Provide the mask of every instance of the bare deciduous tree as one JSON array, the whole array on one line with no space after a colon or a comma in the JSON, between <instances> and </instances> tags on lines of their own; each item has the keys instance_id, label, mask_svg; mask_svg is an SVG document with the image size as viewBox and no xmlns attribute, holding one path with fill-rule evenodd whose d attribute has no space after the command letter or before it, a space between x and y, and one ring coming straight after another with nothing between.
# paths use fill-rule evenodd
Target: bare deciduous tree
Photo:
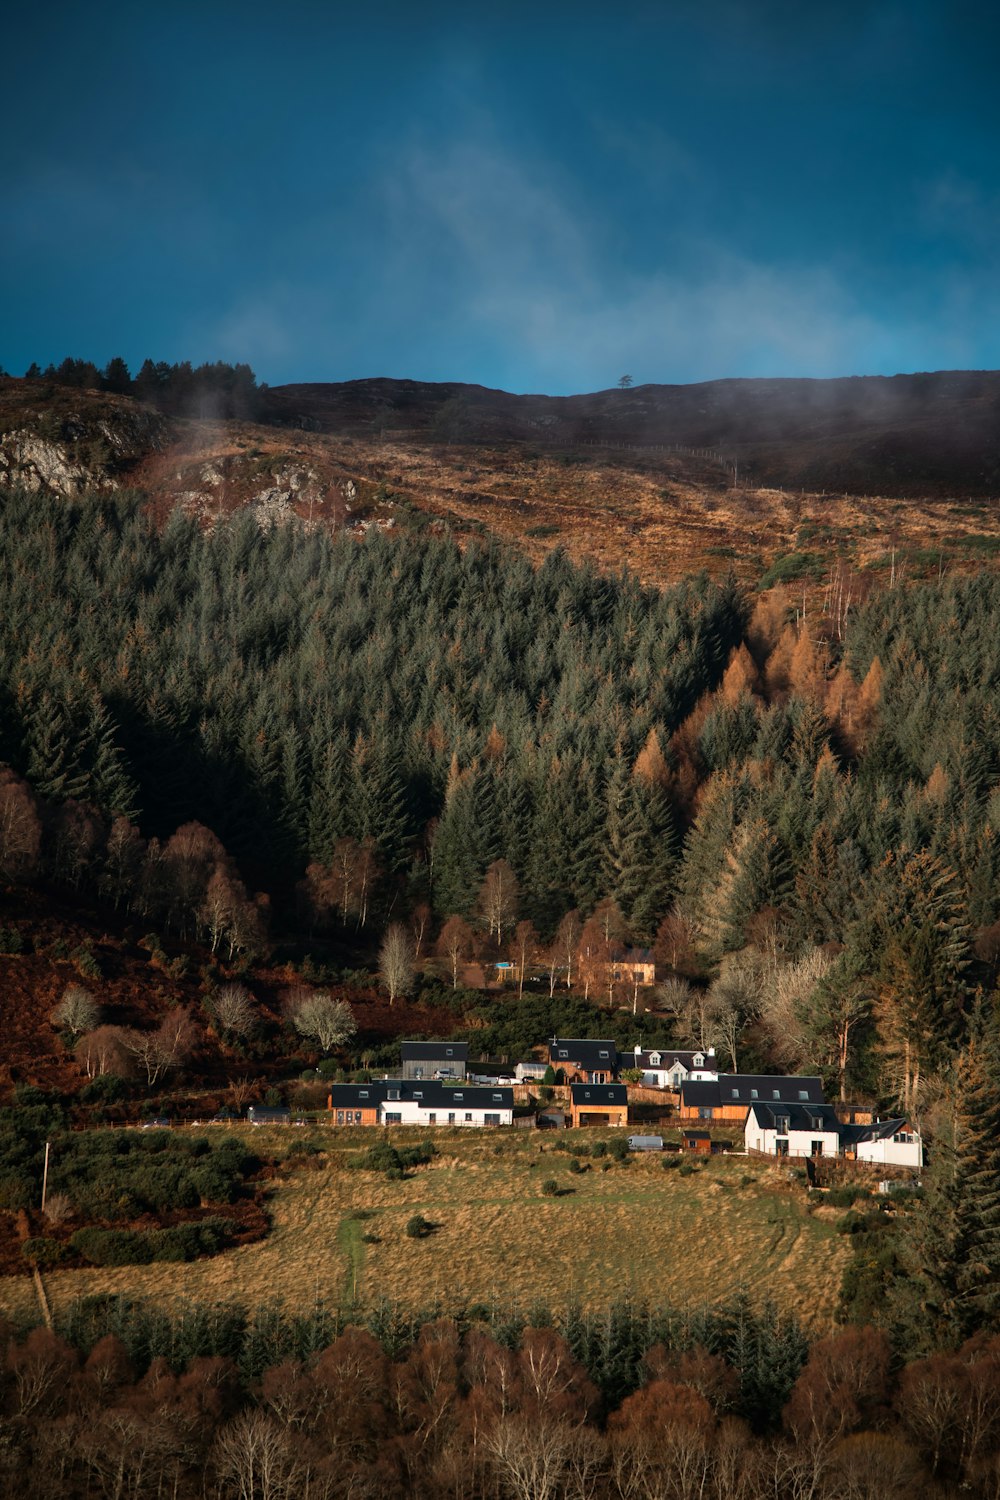
<instances>
[{"instance_id":1,"label":"bare deciduous tree","mask_svg":"<svg viewBox=\"0 0 1000 1500\"><path fill-rule=\"evenodd\" d=\"M76 1037L97 1027L100 1017L100 1009L91 993L82 986L71 984L65 990L59 1002L51 1014L53 1024L66 1030Z\"/></svg>"},{"instance_id":2,"label":"bare deciduous tree","mask_svg":"<svg viewBox=\"0 0 1000 1500\"><path fill-rule=\"evenodd\" d=\"M259 1018L251 995L244 985L233 983L222 986L214 997L212 1003L215 1021L222 1032L245 1039L253 1034Z\"/></svg>"},{"instance_id":3,"label":"bare deciduous tree","mask_svg":"<svg viewBox=\"0 0 1000 1500\"><path fill-rule=\"evenodd\" d=\"M557 964L565 969L566 983L567 989L571 988L575 962L582 929L579 913L575 910L571 910L562 917L558 926L552 949L552 954ZM553 971L550 965L550 995L554 984Z\"/></svg>"},{"instance_id":4,"label":"bare deciduous tree","mask_svg":"<svg viewBox=\"0 0 1000 1500\"><path fill-rule=\"evenodd\" d=\"M379 972L381 980L388 994L390 1005L399 997L411 993L415 976L414 945L412 935L404 925L397 923L390 926L383 939L379 953Z\"/></svg>"},{"instance_id":5,"label":"bare deciduous tree","mask_svg":"<svg viewBox=\"0 0 1000 1500\"><path fill-rule=\"evenodd\" d=\"M0 873L9 878L30 874L37 864L41 843L41 825L34 798L27 784L15 776L13 772L5 769L0 772Z\"/></svg>"},{"instance_id":6,"label":"bare deciduous tree","mask_svg":"<svg viewBox=\"0 0 1000 1500\"><path fill-rule=\"evenodd\" d=\"M451 968L453 988L457 988L458 973L463 956L467 956L472 952L473 935L468 923L460 916L454 915L447 918L438 937L436 949L440 955L447 958Z\"/></svg>"},{"instance_id":7,"label":"bare deciduous tree","mask_svg":"<svg viewBox=\"0 0 1000 1500\"><path fill-rule=\"evenodd\" d=\"M120 1077L127 1077L131 1072L131 1056L125 1044L122 1029L114 1026L101 1026L81 1038L75 1047L75 1055L89 1078L111 1074Z\"/></svg>"},{"instance_id":8,"label":"bare deciduous tree","mask_svg":"<svg viewBox=\"0 0 1000 1500\"><path fill-rule=\"evenodd\" d=\"M303 989L295 989L289 999L285 1011L298 1034L316 1042L324 1054L344 1044L355 1035L357 1028L355 1019L350 1007L345 1001L336 1000L326 991L309 992Z\"/></svg>"},{"instance_id":9,"label":"bare deciduous tree","mask_svg":"<svg viewBox=\"0 0 1000 1500\"><path fill-rule=\"evenodd\" d=\"M151 1087L162 1079L166 1074L182 1064L194 1049L195 1029L188 1015L178 1007L171 1011L154 1031L124 1029L121 1033L122 1044L145 1073L147 1084Z\"/></svg>"},{"instance_id":10,"label":"bare deciduous tree","mask_svg":"<svg viewBox=\"0 0 1000 1500\"><path fill-rule=\"evenodd\" d=\"M479 893L478 906L491 938L495 937L497 946L501 945L504 931L516 920L519 894L517 878L507 860L499 859L489 866Z\"/></svg>"}]
</instances>

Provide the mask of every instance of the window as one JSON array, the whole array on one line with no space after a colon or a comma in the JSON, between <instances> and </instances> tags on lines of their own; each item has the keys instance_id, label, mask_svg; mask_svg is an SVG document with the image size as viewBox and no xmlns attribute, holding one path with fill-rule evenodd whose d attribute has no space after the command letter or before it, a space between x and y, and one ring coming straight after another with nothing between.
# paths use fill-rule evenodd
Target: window
<instances>
[{"instance_id":1,"label":"window","mask_svg":"<svg viewBox=\"0 0 1000 1500\"><path fill-rule=\"evenodd\" d=\"M398 1100L400 1096L398 1089L389 1089L387 1096L389 1100Z\"/></svg>"},{"instance_id":2,"label":"window","mask_svg":"<svg viewBox=\"0 0 1000 1500\"><path fill-rule=\"evenodd\" d=\"M437 1120L437 1116L435 1112L430 1112L428 1118L429 1124L436 1124Z\"/></svg>"},{"instance_id":3,"label":"window","mask_svg":"<svg viewBox=\"0 0 1000 1500\"><path fill-rule=\"evenodd\" d=\"M700 1053L696 1053L693 1059L693 1065L698 1068L702 1067L704 1063L704 1056Z\"/></svg>"},{"instance_id":4,"label":"window","mask_svg":"<svg viewBox=\"0 0 1000 1500\"><path fill-rule=\"evenodd\" d=\"M789 1117L780 1115L775 1117L775 1126L776 1130L779 1135L787 1135L789 1128Z\"/></svg>"},{"instance_id":5,"label":"window","mask_svg":"<svg viewBox=\"0 0 1000 1500\"><path fill-rule=\"evenodd\" d=\"M661 1061L660 1054L656 1052L650 1053L649 1061L651 1066L659 1066Z\"/></svg>"},{"instance_id":6,"label":"window","mask_svg":"<svg viewBox=\"0 0 1000 1500\"><path fill-rule=\"evenodd\" d=\"M402 1120L401 1112L392 1112L386 1111L384 1118L386 1124L400 1124Z\"/></svg>"},{"instance_id":7,"label":"window","mask_svg":"<svg viewBox=\"0 0 1000 1500\"><path fill-rule=\"evenodd\" d=\"M418 1080L423 1079L423 1071L422 1067L414 1067L414 1078Z\"/></svg>"},{"instance_id":8,"label":"window","mask_svg":"<svg viewBox=\"0 0 1000 1500\"><path fill-rule=\"evenodd\" d=\"M772 1096L773 1100L780 1100L780 1092L777 1088L772 1091Z\"/></svg>"},{"instance_id":9,"label":"window","mask_svg":"<svg viewBox=\"0 0 1000 1500\"><path fill-rule=\"evenodd\" d=\"M423 1096L423 1090L413 1090L413 1096L414 1100L422 1100Z\"/></svg>"},{"instance_id":10,"label":"window","mask_svg":"<svg viewBox=\"0 0 1000 1500\"><path fill-rule=\"evenodd\" d=\"M455 1112L448 1112L448 1124L452 1126L455 1122Z\"/></svg>"},{"instance_id":11,"label":"window","mask_svg":"<svg viewBox=\"0 0 1000 1500\"><path fill-rule=\"evenodd\" d=\"M799 1090L798 1095L799 1101L804 1102L808 1102L809 1095L807 1090Z\"/></svg>"},{"instance_id":12,"label":"window","mask_svg":"<svg viewBox=\"0 0 1000 1500\"><path fill-rule=\"evenodd\" d=\"M337 1110L337 1125L344 1125L344 1110Z\"/></svg>"},{"instance_id":13,"label":"window","mask_svg":"<svg viewBox=\"0 0 1000 1500\"><path fill-rule=\"evenodd\" d=\"M464 1093L457 1091L454 1094L454 1098L456 1102L460 1102L464 1100Z\"/></svg>"},{"instance_id":14,"label":"window","mask_svg":"<svg viewBox=\"0 0 1000 1500\"><path fill-rule=\"evenodd\" d=\"M445 1056L450 1058L454 1056L454 1052L452 1048L445 1048Z\"/></svg>"},{"instance_id":15,"label":"window","mask_svg":"<svg viewBox=\"0 0 1000 1500\"><path fill-rule=\"evenodd\" d=\"M759 1097L757 1089L751 1087L750 1094L751 1098L755 1100Z\"/></svg>"},{"instance_id":16,"label":"window","mask_svg":"<svg viewBox=\"0 0 1000 1500\"><path fill-rule=\"evenodd\" d=\"M366 1089L360 1089L358 1097L367 1100L369 1097L369 1091Z\"/></svg>"},{"instance_id":17,"label":"window","mask_svg":"<svg viewBox=\"0 0 1000 1500\"><path fill-rule=\"evenodd\" d=\"M731 1091L732 1098L737 1099L739 1098L739 1093L738 1089L734 1088Z\"/></svg>"},{"instance_id":18,"label":"window","mask_svg":"<svg viewBox=\"0 0 1000 1500\"><path fill-rule=\"evenodd\" d=\"M810 1153L812 1157L822 1157L824 1154L824 1144L822 1140L812 1140L810 1143Z\"/></svg>"},{"instance_id":19,"label":"window","mask_svg":"<svg viewBox=\"0 0 1000 1500\"><path fill-rule=\"evenodd\" d=\"M893 1141L897 1143L912 1144L914 1138L912 1134L901 1132L893 1136Z\"/></svg>"},{"instance_id":20,"label":"window","mask_svg":"<svg viewBox=\"0 0 1000 1500\"><path fill-rule=\"evenodd\" d=\"M498 1126L500 1123L500 1115L497 1113L486 1113L484 1116L484 1124L490 1126Z\"/></svg>"},{"instance_id":21,"label":"window","mask_svg":"<svg viewBox=\"0 0 1000 1500\"><path fill-rule=\"evenodd\" d=\"M472 1113L467 1111L465 1114L465 1121L471 1123L473 1118Z\"/></svg>"}]
</instances>

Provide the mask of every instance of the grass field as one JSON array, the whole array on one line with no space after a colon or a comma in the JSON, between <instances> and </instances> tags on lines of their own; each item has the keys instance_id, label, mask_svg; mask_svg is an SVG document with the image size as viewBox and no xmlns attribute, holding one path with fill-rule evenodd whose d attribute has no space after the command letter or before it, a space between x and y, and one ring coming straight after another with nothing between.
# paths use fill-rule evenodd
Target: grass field
<instances>
[{"instance_id":1,"label":"grass field","mask_svg":"<svg viewBox=\"0 0 1000 1500\"><path fill-rule=\"evenodd\" d=\"M807 1213L804 1188L764 1163L718 1157L700 1164L690 1176L664 1168L660 1155L636 1156L603 1169L599 1158L583 1173L570 1172L570 1157L536 1134L502 1135L439 1131L433 1136L440 1155L401 1181L347 1167L348 1158L375 1139L373 1132L315 1133L319 1156L286 1159L269 1202L274 1228L265 1241L198 1263L48 1273L45 1286L55 1315L77 1297L106 1291L150 1297L163 1304L234 1299L309 1304L318 1296L343 1306L387 1297L409 1308L453 1308L464 1302L496 1302L528 1308L542 1301L561 1308L570 1298L596 1308L621 1295L682 1306L725 1300L741 1288L759 1302L768 1297L816 1330L829 1325L849 1247L830 1222ZM28 1277L0 1281L0 1310L28 1313L36 1295ZM253 1132L255 1148L281 1155L289 1146L288 1134ZM424 1240L406 1237L406 1223L417 1212L437 1227ZM555 1178L561 1195L542 1196L542 1183ZM392 1141L417 1141L418 1132L395 1131ZM615 1132L592 1132L585 1139L610 1138Z\"/></svg>"}]
</instances>

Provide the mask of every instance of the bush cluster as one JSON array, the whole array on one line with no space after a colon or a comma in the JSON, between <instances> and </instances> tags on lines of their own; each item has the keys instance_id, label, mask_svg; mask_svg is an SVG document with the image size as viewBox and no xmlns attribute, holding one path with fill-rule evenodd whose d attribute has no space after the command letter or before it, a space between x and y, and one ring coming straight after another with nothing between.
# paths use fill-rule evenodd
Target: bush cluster
<instances>
[{"instance_id":1,"label":"bush cluster","mask_svg":"<svg viewBox=\"0 0 1000 1500\"><path fill-rule=\"evenodd\" d=\"M217 1253L232 1236L233 1226L230 1220L213 1217L160 1230L142 1231L88 1227L75 1232L69 1241L71 1249L96 1266L109 1266L148 1264L154 1262L185 1262Z\"/></svg>"}]
</instances>

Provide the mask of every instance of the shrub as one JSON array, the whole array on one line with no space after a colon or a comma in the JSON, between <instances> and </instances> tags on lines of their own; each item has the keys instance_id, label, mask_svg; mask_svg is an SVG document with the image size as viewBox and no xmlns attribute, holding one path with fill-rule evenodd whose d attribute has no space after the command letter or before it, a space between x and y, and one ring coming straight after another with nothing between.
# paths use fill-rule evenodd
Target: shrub
<instances>
[{"instance_id":1,"label":"shrub","mask_svg":"<svg viewBox=\"0 0 1000 1500\"><path fill-rule=\"evenodd\" d=\"M78 1097L81 1103L91 1104L120 1102L126 1095L127 1091L125 1083L117 1074L107 1073L97 1076L89 1081L80 1091Z\"/></svg>"},{"instance_id":2,"label":"shrub","mask_svg":"<svg viewBox=\"0 0 1000 1500\"><path fill-rule=\"evenodd\" d=\"M21 934L15 927L0 927L0 953L11 955L20 954L24 949L24 941Z\"/></svg>"},{"instance_id":3,"label":"shrub","mask_svg":"<svg viewBox=\"0 0 1000 1500\"><path fill-rule=\"evenodd\" d=\"M629 1160L630 1156L627 1137L617 1136L609 1144L608 1149L609 1153L617 1162L621 1163Z\"/></svg>"},{"instance_id":4,"label":"shrub","mask_svg":"<svg viewBox=\"0 0 1000 1500\"><path fill-rule=\"evenodd\" d=\"M590 1163L584 1164L575 1156L569 1161L569 1169L571 1173L580 1174L590 1170Z\"/></svg>"},{"instance_id":5,"label":"shrub","mask_svg":"<svg viewBox=\"0 0 1000 1500\"><path fill-rule=\"evenodd\" d=\"M559 1192L558 1182L554 1179L546 1179L542 1184L541 1189L542 1195L551 1197L558 1196Z\"/></svg>"},{"instance_id":6,"label":"shrub","mask_svg":"<svg viewBox=\"0 0 1000 1500\"><path fill-rule=\"evenodd\" d=\"M90 1227L76 1231L71 1237L70 1244L72 1249L93 1264L101 1266L118 1266L150 1263L153 1258L153 1248L147 1235L137 1231Z\"/></svg>"},{"instance_id":7,"label":"shrub","mask_svg":"<svg viewBox=\"0 0 1000 1500\"><path fill-rule=\"evenodd\" d=\"M21 1248L23 1258L41 1269L57 1265L66 1260L70 1252L66 1245L50 1237L35 1237L24 1241Z\"/></svg>"},{"instance_id":8,"label":"shrub","mask_svg":"<svg viewBox=\"0 0 1000 1500\"><path fill-rule=\"evenodd\" d=\"M689 1160L682 1159L679 1164L679 1174L686 1177L695 1173L696 1169L695 1164Z\"/></svg>"},{"instance_id":9,"label":"shrub","mask_svg":"<svg viewBox=\"0 0 1000 1500\"><path fill-rule=\"evenodd\" d=\"M424 1219L423 1215L418 1213L412 1216L407 1222L405 1232L408 1238L425 1238L433 1231L433 1226Z\"/></svg>"},{"instance_id":10,"label":"shrub","mask_svg":"<svg viewBox=\"0 0 1000 1500\"><path fill-rule=\"evenodd\" d=\"M0 1209L14 1211L29 1207L34 1196L34 1187L30 1179L16 1173L7 1173L0 1177Z\"/></svg>"},{"instance_id":11,"label":"shrub","mask_svg":"<svg viewBox=\"0 0 1000 1500\"><path fill-rule=\"evenodd\" d=\"M818 1194L817 1196L831 1206L849 1208L858 1200L869 1196L868 1190L865 1186L853 1185L842 1185L830 1188L826 1194ZM809 1197L814 1197L811 1191Z\"/></svg>"}]
</instances>

